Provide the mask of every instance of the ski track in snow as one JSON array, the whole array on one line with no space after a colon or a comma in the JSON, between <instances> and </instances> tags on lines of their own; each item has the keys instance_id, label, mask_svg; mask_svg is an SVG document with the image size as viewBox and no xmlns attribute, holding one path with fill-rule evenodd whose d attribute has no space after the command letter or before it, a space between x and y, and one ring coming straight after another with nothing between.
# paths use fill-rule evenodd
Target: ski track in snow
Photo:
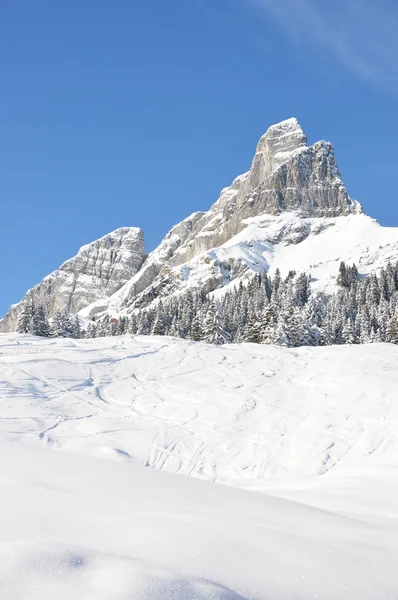
<instances>
[{"instance_id":1,"label":"ski track in snow","mask_svg":"<svg viewBox=\"0 0 398 600\"><path fill-rule=\"evenodd\" d=\"M165 337L132 337L85 340L48 340L12 334L0 336L0 483L0 598L6 600L172 600L393 600L398 597L398 395L398 348L388 344L290 349L247 344L218 347Z\"/></svg>"},{"instance_id":2,"label":"ski track in snow","mask_svg":"<svg viewBox=\"0 0 398 600\"><path fill-rule=\"evenodd\" d=\"M122 460L223 483L240 483L275 476L312 476L351 466L355 468L375 454L377 460L398 451L396 434L398 374L393 365L398 358L398 349L388 345L348 347L286 349L251 345L215 347L167 338L114 338L82 342L42 340L26 337L23 344L17 336L10 335L0 348L1 408L0 426L3 437L38 445L50 444L59 449Z\"/></svg>"}]
</instances>

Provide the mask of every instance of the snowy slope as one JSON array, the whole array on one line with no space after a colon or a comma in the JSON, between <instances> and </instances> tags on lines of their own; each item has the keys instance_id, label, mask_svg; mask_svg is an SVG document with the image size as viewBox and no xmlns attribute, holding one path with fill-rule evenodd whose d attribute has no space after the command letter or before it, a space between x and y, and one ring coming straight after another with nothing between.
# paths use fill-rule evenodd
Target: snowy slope
<instances>
[{"instance_id":1,"label":"snowy slope","mask_svg":"<svg viewBox=\"0 0 398 600\"><path fill-rule=\"evenodd\" d=\"M362 213L349 215L343 218L302 218L293 213L285 213L279 217L258 217L248 220L248 225L244 230L213 253L220 261L240 260L253 272L268 271L272 274L278 267L284 277L290 270L312 273L314 290L330 293L336 290L336 279L341 260L349 264L355 263L361 275L367 275L372 272L377 272L389 262L395 263L398 259L398 227L382 227L377 221Z\"/></svg>"},{"instance_id":2,"label":"snowy slope","mask_svg":"<svg viewBox=\"0 0 398 600\"><path fill-rule=\"evenodd\" d=\"M398 454L397 347L393 345L285 348L245 344L218 347L165 337L129 337L86 340L52 340L13 335L1 336L0 357L0 433L10 440L144 465L219 482L255 486L269 476L314 476L332 472L356 473L371 464L381 468L396 464Z\"/></svg>"},{"instance_id":3,"label":"snowy slope","mask_svg":"<svg viewBox=\"0 0 398 600\"><path fill-rule=\"evenodd\" d=\"M0 597L4 600L40 600L80 598L87 600L303 600L318 598L325 600L389 600L398 597L398 458L397 347L386 345L289 349L248 345L214 347L168 338L107 338L83 341L38 339L26 336L0 335L0 447L3 458L0 464ZM223 486L196 477L232 484ZM187 478L167 471L196 476Z\"/></svg>"},{"instance_id":4,"label":"snowy slope","mask_svg":"<svg viewBox=\"0 0 398 600\"><path fill-rule=\"evenodd\" d=\"M324 600L391 600L398 596L396 569L398 550L397 519L397 479L378 476L377 483L368 478L356 492L356 482L338 480L319 489L307 484L305 494L311 498L323 495L329 506L318 508L309 502L285 500L277 496L245 491L171 474L88 457L27 447L22 444L0 442L1 455L8 458L0 462L0 597L4 600L219 600L306 600L316 598ZM367 510L361 511L362 495L365 491ZM376 498L382 492L385 496L385 505Z\"/></svg>"}]
</instances>

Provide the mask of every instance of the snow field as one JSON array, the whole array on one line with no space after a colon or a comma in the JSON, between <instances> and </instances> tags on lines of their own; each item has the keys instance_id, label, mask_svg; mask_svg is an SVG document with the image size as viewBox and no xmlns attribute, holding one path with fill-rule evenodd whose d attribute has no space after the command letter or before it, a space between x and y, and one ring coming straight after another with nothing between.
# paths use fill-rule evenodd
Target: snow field
<instances>
[{"instance_id":1,"label":"snow field","mask_svg":"<svg viewBox=\"0 0 398 600\"><path fill-rule=\"evenodd\" d=\"M171 338L139 336L82 340L40 339L26 336L8 335L1 337L0 356L0 432L9 440L130 462L222 483L257 482L269 477L310 476L350 470L353 474L367 464L393 465L398 454L397 425L398 348L392 345L373 345L290 349L247 344L218 347Z\"/></svg>"},{"instance_id":2,"label":"snow field","mask_svg":"<svg viewBox=\"0 0 398 600\"><path fill-rule=\"evenodd\" d=\"M290 349L246 344L218 347L165 337L130 337L87 340L45 339L14 335L0 335L0 507L0 598L6 600L70 600L311 600L389 600L398 597L398 487L397 440L398 428L397 371L398 347L387 345Z\"/></svg>"}]
</instances>

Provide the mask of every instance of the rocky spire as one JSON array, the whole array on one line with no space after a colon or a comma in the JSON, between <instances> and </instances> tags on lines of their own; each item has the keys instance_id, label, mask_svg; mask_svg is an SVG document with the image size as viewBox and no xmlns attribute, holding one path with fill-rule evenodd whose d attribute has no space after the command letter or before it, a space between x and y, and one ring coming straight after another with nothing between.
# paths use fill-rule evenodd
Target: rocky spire
<instances>
[{"instance_id":1,"label":"rocky spire","mask_svg":"<svg viewBox=\"0 0 398 600\"><path fill-rule=\"evenodd\" d=\"M307 138L298 121L296 118L292 118L275 125L272 125L260 139L257 146L256 155L264 162L264 172L269 174L277 168L297 152L307 146Z\"/></svg>"},{"instance_id":2,"label":"rocky spire","mask_svg":"<svg viewBox=\"0 0 398 600\"><path fill-rule=\"evenodd\" d=\"M146 306L166 288L165 281L175 267L186 264L203 253L222 246L247 227L254 218L271 218L285 212L300 218L303 225L300 240L309 234L305 218L342 217L361 210L358 203L352 201L341 179L332 145L324 140L308 147L306 136L297 119L291 118L270 127L260 139L249 171L235 179L231 186L222 190L220 197L207 212L192 215L174 227L146 260L142 231L135 228L120 229L81 249L76 257L68 261L29 292L24 300L44 304L50 317L58 308L66 307L72 312L82 311L88 316L118 311L122 307ZM22 305L14 305L0 324L0 331L12 331ZM220 285L215 275L207 287L208 291ZM184 269L183 279L189 276L190 266ZM275 239L266 239L267 242L274 243ZM169 287L173 289L177 284L173 282Z\"/></svg>"},{"instance_id":3,"label":"rocky spire","mask_svg":"<svg viewBox=\"0 0 398 600\"><path fill-rule=\"evenodd\" d=\"M352 201L341 179L332 145L324 140L308 147L306 136L297 119L291 118L270 127L260 139L249 171L235 179L231 186L222 190L220 197L208 212L204 214L186 240L178 249L170 260L172 266L184 263L200 253L223 244L247 226L247 219L264 215L276 215L282 212L293 212L302 217L334 217L360 211L358 203Z\"/></svg>"}]
</instances>

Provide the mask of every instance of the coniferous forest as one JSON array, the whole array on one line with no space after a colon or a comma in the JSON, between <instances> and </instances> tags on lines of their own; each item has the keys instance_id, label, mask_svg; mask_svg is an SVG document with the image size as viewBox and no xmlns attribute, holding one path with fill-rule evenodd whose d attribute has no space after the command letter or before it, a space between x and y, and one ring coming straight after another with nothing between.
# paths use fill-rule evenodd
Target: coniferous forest
<instances>
[{"instance_id":1,"label":"coniferous forest","mask_svg":"<svg viewBox=\"0 0 398 600\"><path fill-rule=\"evenodd\" d=\"M360 276L355 265L348 266L342 261L337 276L337 291L331 295L313 293L310 274L291 272L284 279L277 270L272 278L266 274L253 276L246 286L242 283L216 298L203 291L187 291L166 301L160 298L153 307L141 309L129 316L121 316L117 319L108 316L88 322L83 329L77 315L70 315L66 308L59 311L49 321L42 305L27 304L19 317L16 331L46 337L88 338L130 334L151 335L167 335L215 344L247 342L280 345L289 347L384 342L398 344L398 262L395 266L390 263L376 275Z\"/></svg>"}]
</instances>

